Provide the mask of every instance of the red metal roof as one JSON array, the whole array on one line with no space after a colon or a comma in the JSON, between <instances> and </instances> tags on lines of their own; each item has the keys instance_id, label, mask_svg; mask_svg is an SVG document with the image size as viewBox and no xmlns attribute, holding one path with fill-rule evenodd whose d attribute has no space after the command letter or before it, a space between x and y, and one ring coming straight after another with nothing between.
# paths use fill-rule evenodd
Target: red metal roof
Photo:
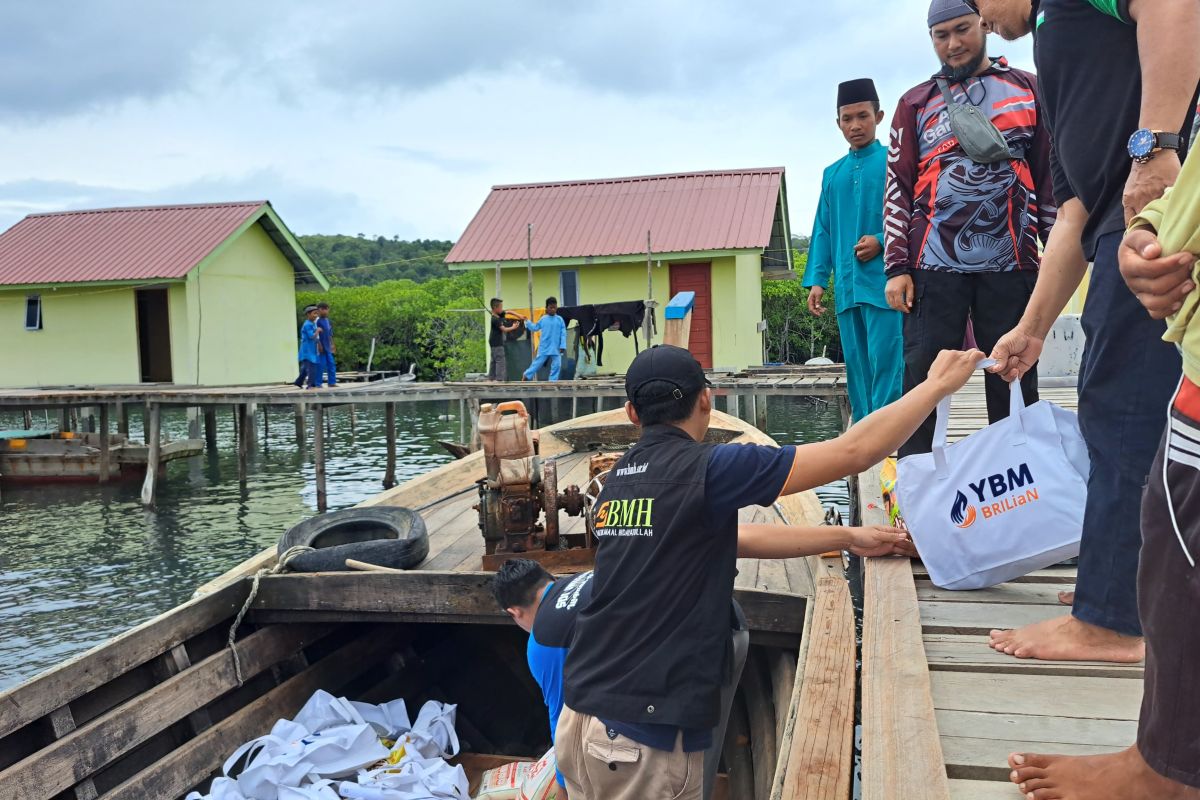
<instances>
[{"instance_id":1,"label":"red metal roof","mask_svg":"<svg viewBox=\"0 0 1200 800\"><path fill-rule=\"evenodd\" d=\"M29 215L0 235L0 285L22 285L182 278L250 218L259 213L266 201L89 210Z\"/></svg>"},{"instance_id":2,"label":"red metal roof","mask_svg":"<svg viewBox=\"0 0 1200 800\"><path fill-rule=\"evenodd\" d=\"M533 223L532 259L613 256L646 252L648 230L654 253L767 248L785 169L773 168L689 173L572 182L495 186L446 259L446 263L510 261L526 259L526 225Z\"/></svg>"}]
</instances>

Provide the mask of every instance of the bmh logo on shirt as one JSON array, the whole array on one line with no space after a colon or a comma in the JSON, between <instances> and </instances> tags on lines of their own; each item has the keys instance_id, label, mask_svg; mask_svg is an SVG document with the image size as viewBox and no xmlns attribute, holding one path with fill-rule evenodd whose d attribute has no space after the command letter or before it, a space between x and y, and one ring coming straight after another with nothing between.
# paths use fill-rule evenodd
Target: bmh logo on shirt
<instances>
[{"instance_id":1,"label":"bmh logo on shirt","mask_svg":"<svg viewBox=\"0 0 1200 800\"><path fill-rule=\"evenodd\" d=\"M632 499L615 499L602 502L595 510L595 528L597 536L653 536L653 498L634 498Z\"/></svg>"},{"instance_id":2,"label":"bmh logo on shirt","mask_svg":"<svg viewBox=\"0 0 1200 800\"><path fill-rule=\"evenodd\" d=\"M950 519L958 528L965 529L972 527L981 516L985 521L1040 499L1029 465L1023 463L1019 467L1009 468L1003 473L997 473L967 484L971 494L979 503L978 508L971 502L971 498L961 490L957 491L950 513Z\"/></svg>"}]
</instances>

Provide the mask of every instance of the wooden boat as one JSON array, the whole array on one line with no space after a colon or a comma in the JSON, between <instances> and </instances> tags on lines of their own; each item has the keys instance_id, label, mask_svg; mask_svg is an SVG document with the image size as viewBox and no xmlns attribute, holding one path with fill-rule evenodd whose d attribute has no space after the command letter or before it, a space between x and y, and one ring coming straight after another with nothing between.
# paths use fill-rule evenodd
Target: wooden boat
<instances>
[{"instance_id":1,"label":"wooden boat","mask_svg":"<svg viewBox=\"0 0 1200 800\"><path fill-rule=\"evenodd\" d=\"M105 469L99 433L61 433L50 431L35 431L29 436L10 435L0 439L0 479L9 482L76 481L97 481ZM109 434L110 453L107 462L107 479L138 478L144 474L148 463L148 447L140 442L135 442L120 434ZM160 450L160 466L172 460L194 456L203 452L205 444L203 439L184 439L162 443Z\"/></svg>"},{"instance_id":2,"label":"wooden boat","mask_svg":"<svg viewBox=\"0 0 1200 800\"><path fill-rule=\"evenodd\" d=\"M464 764L471 773L502 760L538 757L550 745L541 696L524 663L525 635L496 608L488 589L490 574L479 570L484 548L474 507L483 454L475 452L372 499L366 505L403 505L422 513L430 534L430 556L414 571L272 574L274 548L201 588L193 600L0 695L0 797L24 800L174 798L206 785L236 746L268 731L277 719L292 716L316 689L374 702L403 697L411 708L428 698L457 703ZM751 627L751 646L724 743L721 796L742 800L784 797L834 797L835 787L848 786L853 682L853 625L843 581L833 593L819 558L739 563L736 594ZM561 487L586 474L590 448L628 445L637 433L619 409L574 420L541 431L541 456L557 458ZM839 692L848 662L850 701L830 710L802 690L804 671L829 656L831 636L839 642ZM783 499L773 507L743 510L743 521L819 524L823 513L815 496L809 493ZM738 419L715 412L712 436L728 441L768 443L768 437ZM829 597L845 615L815 631L822 650L803 653L807 624ZM843 774L814 778L825 793L792 793L813 767ZM234 619L244 607L247 612L236 633L236 661L227 642ZM561 526L564 535L584 522L573 517Z\"/></svg>"}]
</instances>

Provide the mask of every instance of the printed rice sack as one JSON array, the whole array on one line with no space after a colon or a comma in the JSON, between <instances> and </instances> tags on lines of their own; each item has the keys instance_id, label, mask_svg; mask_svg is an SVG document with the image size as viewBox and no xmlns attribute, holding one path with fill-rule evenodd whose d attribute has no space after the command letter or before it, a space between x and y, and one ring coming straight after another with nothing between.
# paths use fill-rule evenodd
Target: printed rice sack
<instances>
[{"instance_id":1,"label":"printed rice sack","mask_svg":"<svg viewBox=\"0 0 1200 800\"><path fill-rule=\"evenodd\" d=\"M484 772L481 781L479 789L475 796L475 800L555 800L558 796L556 777L557 768L553 748L537 762L514 762Z\"/></svg>"},{"instance_id":2,"label":"printed rice sack","mask_svg":"<svg viewBox=\"0 0 1200 800\"><path fill-rule=\"evenodd\" d=\"M531 765L521 786L520 800L556 800L558 795L557 772L557 763L554 751L552 747L539 761Z\"/></svg>"}]
</instances>

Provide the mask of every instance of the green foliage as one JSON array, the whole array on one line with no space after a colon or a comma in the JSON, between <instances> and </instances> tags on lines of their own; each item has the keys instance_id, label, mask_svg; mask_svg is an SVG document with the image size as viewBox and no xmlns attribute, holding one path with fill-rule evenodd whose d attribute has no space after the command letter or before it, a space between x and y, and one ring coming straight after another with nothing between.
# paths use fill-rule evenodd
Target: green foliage
<instances>
[{"instance_id":1,"label":"green foliage","mask_svg":"<svg viewBox=\"0 0 1200 800\"><path fill-rule=\"evenodd\" d=\"M447 277L451 274L442 261L454 243L448 241L432 240L403 241L395 237L390 239L380 236L371 240L360 233L358 236L338 235L306 235L297 237L310 256L334 286L357 286L370 285L390 280L411 280L419 283L433 279Z\"/></svg>"},{"instance_id":2,"label":"green foliage","mask_svg":"<svg viewBox=\"0 0 1200 800\"><path fill-rule=\"evenodd\" d=\"M812 316L807 307L809 291L801 285L807 265L807 254L793 249L794 268L801 280L777 281L764 281L762 291L763 313L768 324L767 341L767 356L769 361L793 364L803 363L810 358L824 355L835 360L841 359L840 342L836 320L834 291L831 280L822 299L826 312L819 317Z\"/></svg>"},{"instance_id":3,"label":"green foliage","mask_svg":"<svg viewBox=\"0 0 1200 800\"><path fill-rule=\"evenodd\" d=\"M339 370L366 369L372 337L377 339L372 369L407 371L410 363L416 363L418 377L423 380L461 379L467 372L483 372L486 368L484 340L487 315L483 308L483 283L480 273L469 272L419 283L409 280L386 281L370 286L334 287L327 292L303 292L297 294L298 311L322 300L330 302Z\"/></svg>"}]
</instances>

